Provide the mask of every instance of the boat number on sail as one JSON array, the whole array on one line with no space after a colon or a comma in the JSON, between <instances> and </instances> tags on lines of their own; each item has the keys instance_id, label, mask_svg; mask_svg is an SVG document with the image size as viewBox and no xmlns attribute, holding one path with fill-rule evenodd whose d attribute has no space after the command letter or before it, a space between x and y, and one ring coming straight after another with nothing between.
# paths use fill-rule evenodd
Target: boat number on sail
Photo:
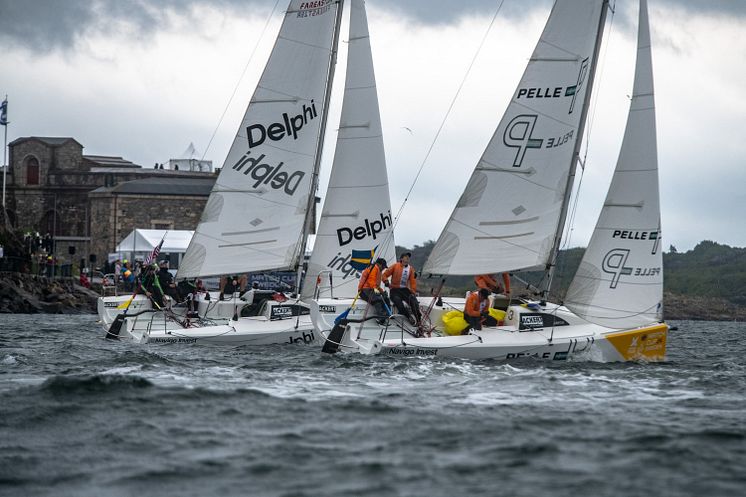
<instances>
[{"instance_id":1,"label":"boat number on sail","mask_svg":"<svg viewBox=\"0 0 746 497\"><path fill-rule=\"evenodd\" d=\"M621 249L617 248L611 250L604 256L601 267L604 272L613 275L609 287L613 289L616 288L621 276L650 277L661 275L661 267L638 267L626 266L627 261L630 253L630 249Z\"/></svg>"},{"instance_id":2,"label":"boat number on sail","mask_svg":"<svg viewBox=\"0 0 746 497\"><path fill-rule=\"evenodd\" d=\"M516 100L525 99L551 99L565 97L572 97L571 100L568 114L572 113L574 109L577 95L579 94L585 80L588 70L588 58L585 58L581 64L576 83L574 85L550 87L541 87L519 88L517 95Z\"/></svg>"},{"instance_id":3,"label":"boat number on sail","mask_svg":"<svg viewBox=\"0 0 746 497\"><path fill-rule=\"evenodd\" d=\"M508 148L518 148L512 167L521 167L526 154L529 149L556 148L571 142L575 130L571 130L557 137L543 138L537 138L532 135L539 115L522 114L513 118L507 126L503 135L503 142Z\"/></svg>"}]
</instances>

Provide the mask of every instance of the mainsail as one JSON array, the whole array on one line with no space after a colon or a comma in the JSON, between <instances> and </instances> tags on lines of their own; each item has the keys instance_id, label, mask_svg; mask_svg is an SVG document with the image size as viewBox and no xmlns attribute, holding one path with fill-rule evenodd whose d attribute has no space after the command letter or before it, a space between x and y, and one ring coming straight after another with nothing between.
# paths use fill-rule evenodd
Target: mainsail
<instances>
[{"instance_id":1,"label":"mainsail","mask_svg":"<svg viewBox=\"0 0 746 497\"><path fill-rule=\"evenodd\" d=\"M351 262L353 250L368 251L375 250L376 257L383 257L390 261L396 257L392 229L393 218L391 209L380 115L364 0L353 0L351 4L349 44L345 86L341 116L330 180L303 288L303 297L313 296L317 277L323 271L331 271L334 297L352 297L356 295L359 273ZM328 275L324 273L321 288L328 291Z\"/></svg>"},{"instance_id":2,"label":"mainsail","mask_svg":"<svg viewBox=\"0 0 746 497\"><path fill-rule=\"evenodd\" d=\"M619 157L610 187L598 221L578 270L566 296L565 303L577 315L593 323L614 328L627 328L646 325L659 320L661 315L663 280L655 113L650 39L646 0L641 0L640 7L637 58L632 100Z\"/></svg>"},{"instance_id":3,"label":"mainsail","mask_svg":"<svg viewBox=\"0 0 746 497\"><path fill-rule=\"evenodd\" d=\"M592 68L605 13L603 0L557 0L521 80L506 111L438 240L423 271L432 274L467 275L544 267L553 260L558 228L562 224L570 175L576 159L576 148L582 129L593 72Z\"/></svg>"},{"instance_id":4,"label":"mainsail","mask_svg":"<svg viewBox=\"0 0 746 497\"><path fill-rule=\"evenodd\" d=\"M292 267L297 263L305 236L304 225L314 180L322 118L326 110L324 102L333 50L335 28L341 3L333 0L306 1L291 0L274 47L203 212L201 219L178 271L179 278L239 273Z\"/></svg>"}]
</instances>

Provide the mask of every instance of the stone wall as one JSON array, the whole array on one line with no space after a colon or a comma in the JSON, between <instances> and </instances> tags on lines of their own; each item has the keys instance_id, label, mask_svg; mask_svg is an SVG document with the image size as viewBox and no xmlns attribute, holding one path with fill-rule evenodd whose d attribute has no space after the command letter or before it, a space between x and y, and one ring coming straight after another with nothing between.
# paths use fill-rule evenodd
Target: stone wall
<instances>
[{"instance_id":1,"label":"stone wall","mask_svg":"<svg viewBox=\"0 0 746 497\"><path fill-rule=\"evenodd\" d=\"M115 245L136 228L145 229L157 228L156 224L164 223L171 224L167 229L180 230L195 230L208 197L198 196L114 194L110 193L96 193L90 195L91 217L91 253L96 254L98 266L102 265L106 260L108 253L114 250Z\"/></svg>"}]
</instances>

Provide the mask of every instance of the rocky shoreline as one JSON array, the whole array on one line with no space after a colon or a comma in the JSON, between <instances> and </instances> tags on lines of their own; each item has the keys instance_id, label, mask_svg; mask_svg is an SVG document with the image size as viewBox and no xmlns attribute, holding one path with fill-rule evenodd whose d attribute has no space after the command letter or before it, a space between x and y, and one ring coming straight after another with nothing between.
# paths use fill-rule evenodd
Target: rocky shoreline
<instances>
[{"instance_id":1,"label":"rocky shoreline","mask_svg":"<svg viewBox=\"0 0 746 497\"><path fill-rule=\"evenodd\" d=\"M77 278L58 278L52 279L42 276L11 272L0 272L0 313L17 313L34 314L38 313L53 314L96 314L96 301L99 294L92 290L79 285Z\"/></svg>"}]
</instances>

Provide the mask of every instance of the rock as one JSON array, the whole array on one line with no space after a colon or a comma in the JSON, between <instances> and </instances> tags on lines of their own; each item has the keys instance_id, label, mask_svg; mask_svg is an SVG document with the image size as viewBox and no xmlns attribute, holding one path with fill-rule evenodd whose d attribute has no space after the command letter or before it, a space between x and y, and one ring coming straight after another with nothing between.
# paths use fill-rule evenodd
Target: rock
<instances>
[{"instance_id":1,"label":"rock","mask_svg":"<svg viewBox=\"0 0 746 497\"><path fill-rule=\"evenodd\" d=\"M0 313L70 313L75 314L96 312L96 306L97 294L76 284L76 280L72 278L60 279L50 279L29 274L13 273L0 273Z\"/></svg>"}]
</instances>

